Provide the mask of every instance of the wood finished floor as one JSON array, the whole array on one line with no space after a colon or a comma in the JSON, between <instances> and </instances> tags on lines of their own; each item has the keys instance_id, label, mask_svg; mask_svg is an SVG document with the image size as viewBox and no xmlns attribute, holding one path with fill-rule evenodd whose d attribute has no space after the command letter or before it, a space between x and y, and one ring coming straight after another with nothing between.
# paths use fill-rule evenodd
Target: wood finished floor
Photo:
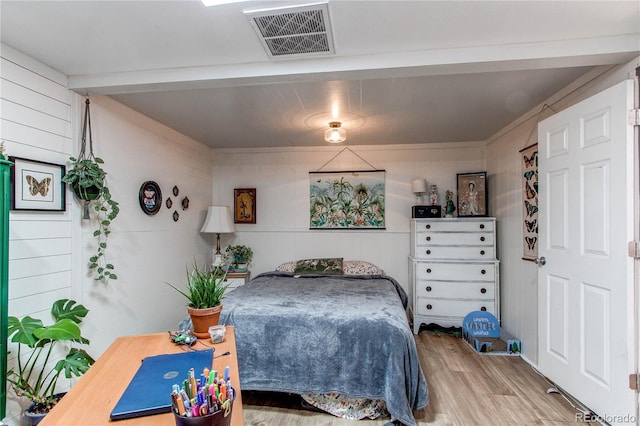
<instances>
[{"instance_id":1,"label":"wood finished floor","mask_svg":"<svg viewBox=\"0 0 640 426\"><path fill-rule=\"evenodd\" d=\"M414 412L417 423L423 425L575 425L577 412L560 394L547 394L546 390L552 386L519 357L482 355L476 354L460 337L423 330L415 337L422 367L429 387L430 403L426 408ZM301 408L301 399L294 395L248 392L243 392L243 404L245 425L257 426L286 425L306 426L310 425L337 426L373 426L382 425L391 419L387 417L357 422L338 418L326 413Z\"/></svg>"}]
</instances>

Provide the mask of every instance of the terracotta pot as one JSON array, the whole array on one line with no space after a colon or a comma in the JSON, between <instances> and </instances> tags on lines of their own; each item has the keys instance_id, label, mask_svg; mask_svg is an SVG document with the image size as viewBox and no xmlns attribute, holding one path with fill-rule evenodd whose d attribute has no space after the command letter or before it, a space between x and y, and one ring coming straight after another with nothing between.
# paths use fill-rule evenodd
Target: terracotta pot
<instances>
[{"instance_id":1,"label":"terracotta pot","mask_svg":"<svg viewBox=\"0 0 640 426\"><path fill-rule=\"evenodd\" d=\"M197 309L188 306L187 309L193 325L193 334L199 338L209 338L209 327L218 324L219 319L222 308L222 303L211 308Z\"/></svg>"}]
</instances>

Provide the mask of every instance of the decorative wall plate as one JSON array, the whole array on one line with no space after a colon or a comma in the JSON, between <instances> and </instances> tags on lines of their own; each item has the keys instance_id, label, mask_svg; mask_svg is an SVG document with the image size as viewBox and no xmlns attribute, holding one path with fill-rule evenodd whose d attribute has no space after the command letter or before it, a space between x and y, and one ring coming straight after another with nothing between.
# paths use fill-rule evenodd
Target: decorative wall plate
<instances>
[{"instance_id":1,"label":"decorative wall plate","mask_svg":"<svg viewBox=\"0 0 640 426\"><path fill-rule=\"evenodd\" d=\"M173 215L173 219L176 223L179 219L179 213L176 211L174 211Z\"/></svg>"},{"instance_id":2,"label":"decorative wall plate","mask_svg":"<svg viewBox=\"0 0 640 426\"><path fill-rule=\"evenodd\" d=\"M189 206L189 199L190 198L186 197L181 202L183 210L187 210Z\"/></svg>"},{"instance_id":3,"label":"decorative wall plate","mask_svg":"<svg viewBox=\"0 0 640 426\"><path fill-rule=\"evenodd\" d=\"M172 202L171 198L167 198L166 202L165 203L167 208L170 209L172 206Z\"/></svg>"},{"instance_id":4,"label":"decorative wall plate","mask_svg":"<svg viewBox=\"0 0 640 426\"><path fill-rule=\"evenodd\" d=\"M178 196L179 194L179 188L176 186L174 186L173 189L173 194L174 196Z\"/></svg>"},{"instance_id":5,"label":"decorative wall plate","mask_svg":"<svg viewBox=\"0 0 640 426\"><path fill-rule=\"evenodd\" d=\"M161 190L158 184L154 181L146 181L141 185L139 193L139 201L141 209L148 215L154 215L160 210L162 203L162 195Z\"/></svg>"}]
</instances>

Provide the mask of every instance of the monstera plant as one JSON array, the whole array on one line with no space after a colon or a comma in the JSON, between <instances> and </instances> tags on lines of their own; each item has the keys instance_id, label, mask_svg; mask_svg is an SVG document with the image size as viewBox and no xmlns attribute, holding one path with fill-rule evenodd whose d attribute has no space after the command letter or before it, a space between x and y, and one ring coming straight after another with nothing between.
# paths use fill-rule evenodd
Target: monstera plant
<instances>
[{"instance_id":1,"label":"monstera plant","mask_svg":"<svg viewBox=\"0 0 640 426\"><path fill-rule=\"evenodd\" d=\"M45 327L42 320L26 316L22 319L12 316L8 317L8 336L13 343L17 343L17 349L16 366L8 371L6 378L17 395L26 397L33 403L28 412L40 414L48 412L57 402L60 397L56 392L56 386L58 379L64 371L65 378L78 377L85 373L95 361L84 349L74 347L73 343L84 345L89 344L89 340L83 337L78 325L89 311L83 306L70 299L59 299L52 305L51 314L55 323ZM64 347L71 346L65 357L51 365L51 358L57 346Z\"/></svg>"},{"instance_id":2,"label":"monstera plant","mask_svg":"<svg viewBox=\"0 0 640 426\"><path fill-rule=\"evenodd\" d=\"M114 266L106 261L105 254L108 236L111 232L110 225L119 213L119 205L112 197L106 182L106 173L101 166L105 162L100 158L94 156L90 122L89 99L87 99L82 134L81 150L79 156L70 158L71 167L66 173L62 180L71 186L76 197L83 201L83 219L89 219L89 205L93 202L93 208L96 213L98 227L93 234L97 239L97 252L89 258L89 269L96 273L96 280L106 282L111 279L117 279ZM87 153L87 137L89 142L89 149Z\"/></svg>"}]
</instances>

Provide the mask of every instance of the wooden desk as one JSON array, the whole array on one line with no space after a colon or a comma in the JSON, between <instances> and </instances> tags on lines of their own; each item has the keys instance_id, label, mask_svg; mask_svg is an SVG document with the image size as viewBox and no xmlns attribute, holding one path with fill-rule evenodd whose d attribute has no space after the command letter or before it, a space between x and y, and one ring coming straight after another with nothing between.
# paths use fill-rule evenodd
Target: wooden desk
<instances>
[{"instance_id":1,"label":"wooden desk","mask_svg":"<svg viewBox=\"0 0 640 426\"><path fill-rule=\"evenodd\" d=\"M141 360L148 356L180 352L185 350L171 342L168 333L122 337L118 338L85 374L79 380L65 396L43 420L39 425L92 425L111 424L115 426L148 425L176 425L173 413L168 413L116 421L110 421L110 413L140 366ZM231 376L234 380L234 387L237 391L237 397L233 405L231 426L240 426L244 424L234 332L233 327L228 326L224 342L213 345L209 339L198 341L192 348L201 350L210 348L203 345L211 346L215 349L214 357L230 350L232 354L214 359L213 368L219 371L229 366Z\"/></svg>"}]
</instances>

